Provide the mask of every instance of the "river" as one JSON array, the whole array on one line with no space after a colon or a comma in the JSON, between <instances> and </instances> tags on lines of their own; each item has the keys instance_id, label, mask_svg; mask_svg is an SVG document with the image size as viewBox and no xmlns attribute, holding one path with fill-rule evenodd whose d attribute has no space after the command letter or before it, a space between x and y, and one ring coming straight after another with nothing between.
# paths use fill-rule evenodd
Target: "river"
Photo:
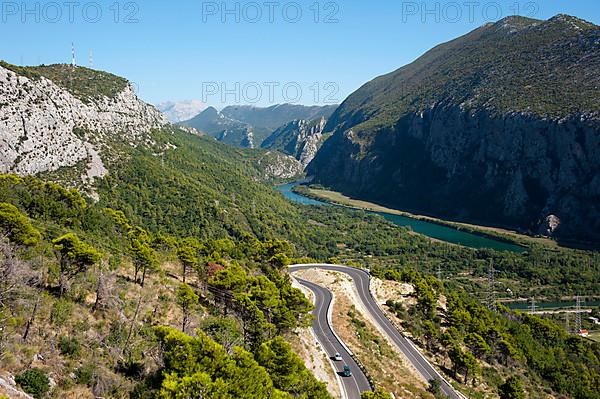
<instances>
[{"instance_id":1,"label":"river","mask_svg":"<svg viewBox=\"0 0 600 399\"><path fill-rule=\"evenodd\" d=\"M387 220L399 226L405 227L409 227L415 232L439 240L472 248L479 249L486 248L501 251L522 252L526 249L520 246L481 235L471 233L447 226L435 223L383 212L368 211L366 212L377 214L383 217ZM305 205L319 205L332 206L332 204L303 196L292 191L293 187L299 183L291 183L282 185L276 187L288 200Z\"/></svg>"}]
</instances>

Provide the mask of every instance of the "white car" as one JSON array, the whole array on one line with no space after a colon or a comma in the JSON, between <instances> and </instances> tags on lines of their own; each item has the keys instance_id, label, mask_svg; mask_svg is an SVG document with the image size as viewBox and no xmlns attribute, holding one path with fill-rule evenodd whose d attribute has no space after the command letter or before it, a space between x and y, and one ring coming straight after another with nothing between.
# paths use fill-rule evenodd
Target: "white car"
<instances>
[{"instance_id":1,"label":"white car","mask_svg":"<svg viewBox=\"0 0 600 399\"><path fill-rule=\"evenodd\" d=\"M342 361L342 358L340 354L336 352L333 358L336 361Z\"/></svg>"}]
</instances>

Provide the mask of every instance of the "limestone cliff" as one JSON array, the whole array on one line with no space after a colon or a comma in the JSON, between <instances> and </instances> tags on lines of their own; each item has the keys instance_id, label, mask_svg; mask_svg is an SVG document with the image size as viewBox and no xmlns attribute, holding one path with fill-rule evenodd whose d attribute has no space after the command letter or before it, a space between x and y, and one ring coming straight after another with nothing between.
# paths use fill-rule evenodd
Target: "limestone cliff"
<instances>
[{"instance_id":1,"label":"limestone cliff","mask_svg":"<svg viewBox=\"0 0 600 399\"><path fill-rule=\"evenodd\" d=\"M323 130L327 120L323 117L314 121L304 120L295 120L286 124L278 129L262 143L262 148L271 149L275 149L292 156L299 161L303 169L310 163L315 156L322 143L323 135Z\"/></svg>"},{"instance_id":2,"label":"limestone cliff","mask_svg":"<svg viewBox=\"0 0 600 399\"><path fill-rule=\"evenodd\" d=\"M123 79L88 69L59 65L47 67L24 68L2 63L0 67L0 171L21 174L35 174L55 171L64 167L72 167L83 164L81 183L91 183L94 178L104 176L107 172L103 152L112 142L117 141L136 146L150 139L149 133L152 129L159 128L167 123L166 119L153 107L140 101L130 84ZM80 182L72 182L75 186Z\"/></svg>"}]
</instances>

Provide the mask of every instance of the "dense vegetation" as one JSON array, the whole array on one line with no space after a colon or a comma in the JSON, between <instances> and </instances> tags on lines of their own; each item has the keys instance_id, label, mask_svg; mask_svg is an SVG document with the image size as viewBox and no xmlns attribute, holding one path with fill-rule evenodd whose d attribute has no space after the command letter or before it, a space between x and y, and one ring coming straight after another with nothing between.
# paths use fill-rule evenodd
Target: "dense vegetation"
<instances>
[{"instance_id":1,"label":"dense vegetation","mask_svg":"<svg viewBox=\"0 0 600 399\"><path fill-rule=\"evenodd\" d=\"M289 277L282 272L292 255L292 248L284 241L274 240L260 241L248 234L236 241L226 237L205 239L154 234L130 222L123 212L88 204L77 192L33 178L2 175L0 179L0 347L0 368L18 373L17 384L36 397L43 398L50 389L47 381L50 376L58 383L53 394L62 395L92 392L97 396L124 397L130 392L135 397L185 397L193 392L211 392L224 398L254 398L275 397L330 398L325 386L317 381L281 337L310 321L308 313L313 308L302 293L292 287ZM182 352L181 345L191 350L187 355ZM36 359L32 368L30 359L34 354ZM185 334L198 330L194 337Z\"/></svg>"},{"instance_id":2,"label":"dense vegetation","mask_svg":"<svg viewBox=\"0 0 600 399\"><path fill-rule=\"evenodd\" d=\"M488 386L496 387L501 397L525 397L524 379L528 397L537 397L540 390L550 394L555 391L577 399L598 397L600 382L600 345L567 333L561 326L549 320L523 313L513 312L500 305L496 313L461 289L452 289L432 276L423 275L410 267L393 273L384 271L383 275L415 286L416 303L410 307L400 302L388 301L387 306L395 312L402 321L403 327L410 331L424 349L443 361L439 365L464 384L474 387L479 385L478 380L484 380Z\"/></svg>"},{"instance_id":3,"label":"dense vegetation","mask_svg":"<svg viewBox=\"0 0 600 399\"><path fill-rule=\"evenodd\" d=\"M493 261L499 283L498 291L512 290L515 297L540 297L555 298L578 295L598 295L597 288L600 283L600 256L596 253L564 249L550 249L533 243L523 254L470 249L432 241L386 222L379 216L332 207L298 207L288 202L271 188L259 183L263 176L256 164L256 152L237 149L222 145L209 138L196 137L175 130L155 133L155 148L127 149L128 153L124 160L99 186L101 200L99 206L122 210L129 219L155 233L197 237L202 239L232 237L239 239L250 233L262 240L285 239L293 245L296 257L308 257L320 260L330 259L369 266L399 267L412 265L427 273L436 273L439 266L445 275L460 278L474 292L480 291L480 278L486 276L490 261Z\"/></svg>"},{"instance_id":4,"label":"dense vegetation","mask_svg":"<svg viewBox=\"0 0 600 399\"><path fill-rule=\"evenodd\" d=\"M419 335L427 320L440 335L450 321L438 314L435 299L442 294L450 298L449 306L465 307L499 329L499 334L529 358L514 364L535 372L534 377L522 379L526 387L549 385L557 392L574 392L569 384L558 381L552 371L555 363L569 360L578 371L583 356L597 353L584 344L581 354L571 349L572 339L550 322L554 340L521 332L518 325L540 323L538 319L511 313L487 314L477 300L491 259L498 273L498 291L511 287L515 293L554 296L576 294L597 295L599 261L592 253L567 250L550 251L542 247L532 247L524 254L477 251L436 242L397 227L372 214L331 207L301 207L288 203L276 191L261 183L254 153L226 147L211 139L195 137L172 129L154 133L154 147L116 147L124 159L98 187L100 202L86 201L78 192L31 177L0 176L0 226L3 239L0 254L0 365L16 375L37 368L58 383L54 393L92 392L97 396L176 397L193 392L218 392L227 397L239 397L227 381L246 377L249 398L268 392L274 397L327 398L325 387L317 382L281 338L310 321L307 315L311 307L282 270L293 259L308 258L370 267L376 273L396 279L405 268L418 269L420 305L417 313L402 313ZM465 322L454 337L457 349L452 356L471 366L472 358L467 354L468 334L486 334ZM507 383L508 373L500 358L488 355L501 377L489 377L493 387ZM419 273L434 274L440 266L448 282L444 287ZM474 371L459 362L455 370L461 382ZM542 348L550 353L548 365L532 355ZM579 397L586 397L589 386L584 380ZM495 374L485 365L480 378ZM593 367L587 375L592 382L597 375ZM505 386L507 393L519 384L515 382ZM241 367L252 370L240 378Z\"/></svg>"}]
</instances>

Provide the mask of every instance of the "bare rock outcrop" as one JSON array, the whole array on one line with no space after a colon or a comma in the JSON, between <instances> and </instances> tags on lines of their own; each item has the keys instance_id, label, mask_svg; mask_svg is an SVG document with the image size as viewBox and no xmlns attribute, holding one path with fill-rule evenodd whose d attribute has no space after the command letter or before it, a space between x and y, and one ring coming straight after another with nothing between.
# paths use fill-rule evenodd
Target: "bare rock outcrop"
<instances>
[{"instance_id":1,"label":"bare rock outcrop","mask_svg":"<svg viewBox=\"0 0 600 399\"><path fill-rule=\"evenodd\" d=\"M92 101L85 101L77 97L63 87L44 77L34 78L20 75L9 69L0 66L0 172L8 172L22 175L56 171L60 168L84 165L81 176L82 183L90 183L94 178L104 176L108 170L102 153L110 141L116 140L135 146L150 140L149 134L151 130L164 126L167 122L164 116L153 107L139 100L131 85L127 84L124 89L113 97L99 96Z\"/></svg>"}]
</instances>

